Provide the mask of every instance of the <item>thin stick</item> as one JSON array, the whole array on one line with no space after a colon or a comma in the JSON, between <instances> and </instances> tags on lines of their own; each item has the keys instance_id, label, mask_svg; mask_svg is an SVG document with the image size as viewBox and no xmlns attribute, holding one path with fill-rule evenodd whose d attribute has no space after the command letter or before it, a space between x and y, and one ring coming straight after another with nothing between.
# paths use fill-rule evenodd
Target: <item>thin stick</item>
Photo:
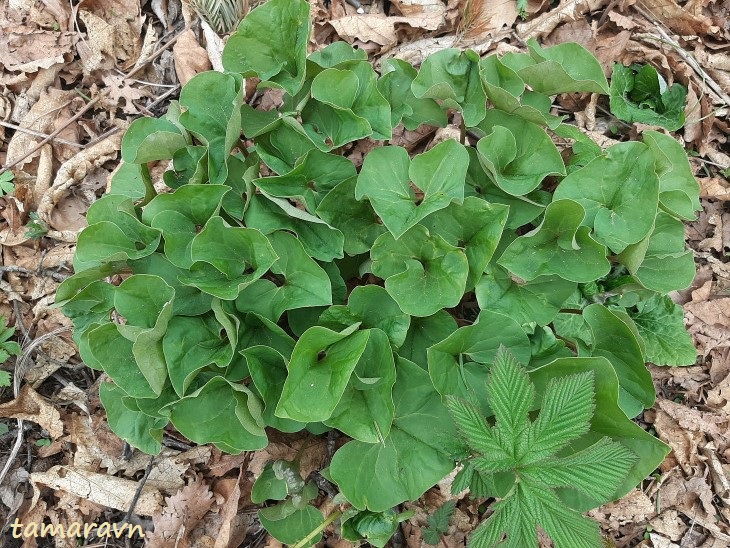
<instances>
[{"instance_id":1,"label":"thin stick","mask_svg":"<svg viewBox=\"0 0 730 548\"><path fill-rule=\"evenodd\" d=\"M30 276L39 275L50 277L55 281L62 282L67 279L71 275L62 274L49 269L43 269L33 270L18 266L12 265L0 266L0 274L7 272L21 274Z\"/></svg>"},{"instance_id":2,"label":"thin stick","mask_svg":"<svg viewBox=\"0 0 730 548\"><path fill-rule=\"evenodd\" d=\"M146 468L145 472L138 485L127 512L121 523L126 525L130 520L141 494L145 484L149 477L152 470L155 459L155 455L152 455ZM125 541L125 546L127 547L131 546L131 534Z\"/></svg>"},{"instance_id":3,"label":"thin stick","mask_svg":"<svg viewBox=\"0 0 730 548\"><path fill-rule=\"evenodd\" d=\"M45 341L71 329L70 327L61 327L46 334L32 341L16 361L14 376L14 396L16 400L20 392L20 387L23 377L31 362L29 357L35 349ZM19 452L23 442L23 419L16 419L18 431L14 445L3 468L0 472L0 485L2 483Z\"/></svg>"},{"instance_id":4,"label":"thin stick","mask_svg":"<svg viewBox=\"0 0 730 548\"><path fill-rule=\"evenodd\" d=\"M79 119L103 98L110 94L111 88L106 88L99 93L95 98L90 101L75 115L45 138L32 149L22 156L11 163L5 166L0 170L0 174L11 169L33 154L44 145L54 139L67 127ZM156 59L168 48L176 42L189 27L186 26L184 29L148 58L142 62L125 76L125 80L130 79L148 64Z\"/></svg>"},{"instance_id":5,"label":"thin stick","mask_svg":"<svg viewBox=\"0 0 730 548\"><path fill-rule=\"evenodd\" d=\"M48 135L37 131L14 124L0 120L0 126L2 126L11 129L37 137L45 138L49 137ZM83 148L85 145L62 139L56 138L52 140L54 140L58 143L76 147Z\"/></svg>"}]
</instances>

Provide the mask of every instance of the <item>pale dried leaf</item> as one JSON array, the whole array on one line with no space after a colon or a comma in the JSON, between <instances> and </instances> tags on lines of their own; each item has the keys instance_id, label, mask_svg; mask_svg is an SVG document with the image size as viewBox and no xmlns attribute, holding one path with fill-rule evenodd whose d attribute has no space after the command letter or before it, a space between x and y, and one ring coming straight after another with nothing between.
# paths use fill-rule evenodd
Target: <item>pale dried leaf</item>
<instances>
[{"instance_id":1,"label":"pale dried leaf","mask_svg":"<svg viewBox=\"0 0 730 548\"><path fill-rule=\"evenodd\" d=\"M0 26L0 64L6 71L17 72L33 73L42 68L48 68L56 64L65 63L65 55L71 54L78 39L77 32L59 32L40 30L24 26Z\"/></svg>"},{"instance_id":2,"label":"pale dried leaf","mask_svg":"<svg viewBox=\"0 0 730 548\"><path fill-rule=\"evenodd\" d=\"M211 64L206 51L198 42L192 30L186 29L181 35L173 47L173 51L175 63L175 70L181 85L185 84L197 74L204 71L211 69Z\"/></svg>"},{"instance_id":3,"label":"pale dried leaf","mask_svg":"<svg viewBox=\"0 0 730 548\"><path fill-rule=\"evenodd\" d=\"M419 16L409 17L390 17L372 14L348 16L329 21L341 39L351 42L358 40L364 42L373 42L381 46L381 54L393 48L398 42L396 26L400 24L431 31L437 30L443 22L443 16L439 14L425 13Z\"/></svg>"},{"instance_id":4,"label":"pale dried leaf","mask_svg":"<svg viewBox=\"0 0 730 548\"><path fill-rule=\"evenodd\" d=\"M45 472L35 472L30 475L31 483L36 484L41 484L54 489L62 490L103 506L127 512L138 488L138 482L104 474L96 473L70 466L59 466L53 467ZM159 490L149 485L145 485L133 511L140 515L153 516L160 512L163 497Z\"/></svg>"},{"instance_id":5,"label":"pale dried leaf","mask_svg":"<svg viewBox=\"0 0 730 548\"><path fill-rule=\"evenodd\" d=\"M208 484L200 479L184 487L176 494L166 498L164 508L152 515L155 531L147 535L147 546L151 548L184 548L190 546L187 537L195 528L214 503L213 495Z\"/></svg>"},{"instance_id":6,"label":"pale dried leaf","mask_svg":"<svg viewBox=\"0 0 730 548\"><path fill-rule=\"evenodd\" d=\"M46 430L53 439L60 437L63 433L63 424L60 418L60 414L51 404L28 385L27 384L22 387L17 398L0 406L0 417L21 419L36 423Z\"/></svg>"},{"instance_id":7,"label":"pale dried leaf","mask_svg":"<svg viewBox=\"0 0 730 548\"><path fill-rule=\"evenodd\" d=\"M609 0L562 0L560 4L555 8L529 21L517 25L517 33L524 40L541 37L550 33L561 23L569 21L574 21L581 17L588 12L597 10L607 4Z\"/></svg>"},{"instance_id":8,"label":"pale dried leaf","mask_svg":"<svg viewBox=\"0 0 730 548\"><path fill-rule=\"evenodd\" d=\"M713 32L711 19L700 14L694 14L683 8L674 0L641 0L641 6L676 33L684 36L697 35L701 35Z\"/></svg>"}]
</instances>

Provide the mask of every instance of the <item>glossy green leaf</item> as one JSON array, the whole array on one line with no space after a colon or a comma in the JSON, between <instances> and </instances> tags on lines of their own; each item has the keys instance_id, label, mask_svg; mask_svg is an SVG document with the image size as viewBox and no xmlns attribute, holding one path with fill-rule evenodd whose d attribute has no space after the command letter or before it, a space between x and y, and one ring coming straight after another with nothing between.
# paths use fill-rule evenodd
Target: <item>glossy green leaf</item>
<instances>
[{"instance_id":1,"label":"glossy green leaf","mask_svg":"<svg viewBox=\"0 0 730 548\"><path fill-rule=\"evenodd\" d=\"M150 455L155 455L160 453L163 430L168 423L168 419L155 419L139 411L132 411L123 404L122 399L128 395L120 388L112 383L102 383L99 388L99 395L105 410L109 426L114 433L134 447Z\"/></svg>"},{"instance_id":2,"label":"glossy green leaf","mask_svg":"<svg viewBox=\"0 0 730 548\"><path fill-rule=\"evenodd\" d=\"M318 326L308 329L298 340L289 363L289 371L276 412L276 416L297 420L301 422L316 422L328 419L341 399L352 374L366 347L369 337L369 331L357 331L357 323L341 332L337 332Z\"/></svg>"},{"instance_id":3,"label":"glossy green leaf","mask_svg":"<svg viewBox=\"0 0 730 548\"><path fill-rule=\"evenodd\" d=\"M281 542L288 544L293 545L300 541L324 522L324 518L320 510L310 505L307 505L300 509L295 510L284 518L277 520L271 519L266 515L259 511L259 520L266 530L274 537ZM320 532L311 539L305 546L311 546L319 541L323 534Z\"/></svg>"},{"instance_id":4,"label":"glossy green leaf","mask_svg":"<svg viewBox=\"0 0 730 548\"><path fill-rule=\"evenodd\" d=\"M430 98L418 98L414 95L411 86L418 73L408 62L398 59L393 58L382 61L382 75L378 82L378 89L391 106L391 127L396 127L402 120L405 128L412 131L423 124L441 127L445 127L447 123L447 118L446 114L435 100Z\"/></svg>"},{"instance_id":5,"label":"glossy green leaf","mask_svg":"<svg viewBox=\"0 0 730 548\"><path fill-rule=\"evenodd\" d=\"M524 280L529 281L543 275L556 275L566 280L582 283L592 281L606 275L611 268L606 256L606 248L591 237L589 228L581 225L585 217L585 211L579 203L571 200L559 200L551 203L546 209L543 221L539 227L512 242L497 262Z\"/></svg>"},{"instance_id":6,"label":"glossy green leaf","mask_svg":"<svg viewBox=\"0 0 730 548\"><path fill-rule=\"evenodd\" d=\"M482 86L479 71L479 57L477 53L471 50L462 51L457 49L449 48L437 52L426 57L422 63L417 76L410 87L417 98L430 98L442 101L444 107L457 109L462 112L466 127L474 127L484 118L486 111L486 95Z\"/></svg>"},{"instance_id":7,"label":"glossy green leaf","mask_svg":"<svg viewBox=\"0 0 730 548\"><path fill-rule=\"evenodd\" d=\"M368 252L377 238L387 230L367 200L359 201L355 199L355 190L358 178L354 177L341 183L329 192L320 203L316 211L317 215L331 226L341 231L344 237L343 250L350 255L355 255Z\"/></svg>"},{"instance_id":8,"label":"glossy green leaf","mask_svg":"<svg viewBox=\"0 0 730 548\"><path fill-rule=\"evenodd\" d=\"M102 366L104 370L114 382L118 386L128 395L137 398L155 398L159 393L150 384L145 375L136 362L133 350L133 342L122 335L117 324L106 323L88 331L88 361L95 362ZM82 353L82 358L87 361L86 353Z\"/></svg>"},{"instance_id":9,"label":"glossy green leaf","mask_svg":"<svg viewBox=\"0 0 730 548\"><path fill-rule=\"evenodd\" d=\"M651 376L644 363L640 346L634 334L622 320L602 305L592 304L584 309L583 316L593 332L593 340L592 347L590 352L592 356L602 356L608 359L616 371L620 385L619 394L619 405L628 417L634 417L647 408L652 406L655 398L655 394Z\"/></svg>"},{"instance_id":10,"label":"glossy green leaf","mask_svg":"<svg viewBox=\"0 0 730 548\"><path fill-rule=\"evenodd\" d=\"M693 174L683 147L673 138L655 131L645 131L642 135L646 145L648 145L654 156L656 164L656 171L659 178L659 202L662 208L672 215L684 220L694 220L696 216L695 211L701 209L699 198L699 185Z\"/></svg>"},{"instance_id":11,"label":"glossy green leaf","mask_svg":"<svg viewBox=\"0 0 730 548\"><path fill-rule=\"evenodd\" d=\"M541 127L518 116L491 109L478 127L487 135L478 141L476 148L483 167L491 175L498 186L507 193L520 196L535 190L547 175L565 175L565 169L561 156L548 134Z\"/></svg>"},{"instance_id":12,"label":"glossy green leaf","mask_svg":"<svg viewBox=\"0 0 730 548\"><path fill-rule=\"evenodd\" d=\"M549 113L549 108L545 111L528 104L522 104L529 95L523 95L525 91L525 84L516 72L501 62L496 55L490 55L481 59L480 64L480 73L487 97L494 108L519 117L536 124L549 127L553 129L561 124L561 118Z\"/></svg>"},{"instance_id":13,"label":"glossy green leaf","mask_svg":"<svg viewBox=\"0 0 730 548\"><path fill-rule=\"evenodd\" d=\"M322 198L340 183L357 175L354 164L349 160L341 156L326 153L313 149L297 162L297 166L291 171L283 175L261 178L254 180L255 185L272 196L296 199L307 205L307 209L312 213Z\"/></svg>"},{"instance_id":14,"label":"glossy green leaf","mask_svg":"<svg viewBox=\"0 0 730 548\"><path fill-rule=\"evenodd\" d=\"M427 349L433 345L445 339L457 329L457 324L454 318L445 310L441 310L431 316L411 318L410 326L404 342L398 350L399 356L416 364L424 370L428 370L427 355Z\"/></svg>"},{"instance_id":15,"label":"glossy green leaf","mask_svg":"<svg viewBox=\"0 0 730 548\"><path fill-rule=\"evenodd\" d=\"M156 160L171 159L176 151L188 145L187 137L181 129L169 121L163 118L140 118L133 122L125 133L122 142L122 159L126 162L134 164L142 164Z\"/></svg>"},{"instance_id":16,"label":"glossy green leaf","mask_svg":"<svg viewBox=\"0 0 730 548\"><path fill-rule=\"evenodd\" d=\"M518 283L510 277L508 271L494 264L488 268L477 284L475 290L477 301L481 310L490 310L508 315L522 325L535 322L539 325L548 325L555 317L560 309L576 288L576 283L564 280L558 276L540 276L529 282Z\"/></svg>"},{"instance_id":17,"label":"glossy green leaf","mask_svg":"<svg viewBox=\"0 0 730 548\"><path fill-rule=\"evenodd\" d=\"M518 75L535 91L548 95L577 92L590 92L608 95L609 91L608 83L598 60L587 50L582 46L576 43L565 43L543 49L536 40L532 39L528 41L532 63L525 62L523 66L517 70Z\"/></svg>"},{"instance_id":18,"label":"glossy green leaf","mask_svg":"<svg viewBox=\"0 0 730 548\"><path fill-rule=\"evenodd\" d=\"M371 251L373 274L385 280L385 289L398 304L403 312L415 316L430 316L442 308L455 306L460 300L465 290L468 273L468 262L466 254L460 249L447 243L442 237L436 234L430 234L427 228L418 224L397 240L389 233L385 233L376 240Z\"/></svg>"},{"instance_id":19,"label":"glossy green leaf","mask_svg":"<svg viewBox=\"0 0 730 548\"><path fill-rule=\"evenodd\" d=\"M501 204L491 204L479 198L473 197L467 197L461 206L453 203L446 208L433 213L421 222L433 234L439 234L450 244L463 249L467 257L469 268L466 289L470 290L477 283L492 257L502 234L508 215L508 207Z\"/></svg>"},{"instance_id":20,"label":"glossy green leaf","mask_svg":"<svg viewBox=\"0 0 730 548\"><path fill-rule=\"evenodd\" d=\"M245 451L251 451L264 448L268 443L261 414L261 402L245 386L232 384L220 376L215 376L203 386L170 406L170 420L178 431L190 440L200 444L212 443L221 450L235 454Z\"/></svg>"},{"instance_id":21,"label":"glossy green leaf","mask_svg":"<svg viewBox=\"0 0 730 548\"><path fill-rule=\"evenodd\" d=\"M366 347L359 359L347 386L332 414L324 423L339 430L352 438L365 442L374 443L382 442L389 433L394 416L394 407L392 391L396 378L395 360L386 333L379 329L370 329Z\"/></svg>"},{"instance_id":22,"label":"glossy green leaf","mask_svg":"<svg viewBox=\"0 0 730 548\"><path fill-rule=\"evenodd\" d=\"M248 228L227 227L221 217L212 217L194 239L191 246L191 255L194 262L190 269L190 274L181 278L182 282L197 287L202 291L223 299L230 300L235 299L241 289L263 275L276 260L277 256L266 237L259 230Z\"/></svg>"},{"instance_id":23,"label":"glossy green leaf","mask_svg":"<svg viewBox=\"0 0 730 548\"><path fill-rule=\"evenodd\" d=\"M258 76L264 85L273 84L294 95L302 86L305 74L306 51L311 29L309 20L310 6L305 0L272 0L251 11L242 21L235 33L231 35L223 52L222 62L226 70L241 73L245 76Z\"/></svg>"},{"instance_id":24,"label":"glossy green leaf","mask_svg":"<svg viewBox=\"0 0 730 548\"><path fill-rule=\"evenodd\" d=\"M344 41L337 41L329 44L323 48L313 52L309 55L307 59L323 68L331 68L344 62L349 61L364 61L368 58L367 54L364 50L354 48L348 43Z\"/></svg>"},{"instance_id":25,"label":"glossy green leaf","mask_svg":"<svg viewBox=\"0 0 730 548\"><path fill-rule=\"evenodd\" d=\"M287 200L263 194L257 194L252 197L244 217L246 226L257 229L265 234L269 234L278 230L285 230L295 233L306 251L312 258L324 261L330 261L343 256L344 238L342 232L318 217L292 205Z\"/></svg>"},{"instance_id":26,"label":"glossy green leaf","mask_svg":"<svg viewBox=\"0 0 730 548\"><path fill-rule=\"evenodd\" d=\"M516 196L506 193L494 183L481 164L479 159L479 155L475 147L468 147L469 165L467 172L465 196L475 196L494 204L501 204L509 206L508 217L506 223L506 228L515 229L531 222L543 213L546 205L551 201L551 194L540 190L534 191L524 196Z\"/></svg>"},{"instance_id":27,"label":"glossy green leaf","mask_svg":"<svg viewBox=\"0 0 730 548\"><path fill-rule=\"evenodd\" d=\"M233 356L233 349L227 340L222 337L220 325L212 314L208 314L201 316L189 317L175 316L170 322L163 340L163 350L171 382L177 394L181 397L185 395L189 386L199 371L208 366L213 365L223 368L227 366Z\"/></svg>"},{"instance_id":28,"label":"glossy green leaf","mask_svg":"<svg viewBox=\"0 0 730 548\"><path fill-rule=\"evenodd\" d=\"M390 434L383 443L370 444L359 441L351 441L337 451L332 459L330 474L348 500L354 507L380 513L406 500L416 500L428 489L440 480L454 468L454 462L443 448L443 442L454 435L455 431L445 406L441 403L439 395L433 388L426 372L411 362L401 359L397 362L398 376L393 392L395 415Z\"/></svg>"},{"instance_id":29,"label":"glossy green leaf","mask_svg":"<svg viewBox=\"0 0 730 548\"><path fill-rule=\"evenodd\" d=\"M695 266L692 251L685 248L684 239L684 227L682 222L672 217L668 214L660 211L656 217L654 227L649 235L643 241L628 247L618 258L629 270L642 285L648 289L662 293L684 289L690 285L695 275Z\"/></svg>"},{"instance_id":30,"label":"glossy green leaf","mask_svg":"<svg viewBox=\"0 0 730 548\"><path fill-rule=\"evenodd\" d=\"M400 147L381 147L370 152L364 162L356 185L355 198L359 200L367 197L384 224L397 239L430 213L446 207L453 201L461 203L464 197L464 184L468 162L468 156L464 146L453 140L447 140L437 145L427 152L410 159L406 150ZM420 191L420 197L414 190L413 186Z\"/></svg>"},{"instance_id":31,"label":"glossy green leaf","mask_svg":"<svg viewBox=\"0 0 730 548\"><path fill-rule=\"evenodd\" d=\"M459 328L442 341L428 348L427 353L429 375L435 388L442 396L453 395L479 404L484 413L489 411L489 402L484 387L487 379L488 365L493 362L500 347L504 346L516 359L525 364L529 361L531 353L530 343L525 332L519 324L509 316L487 310L482 310L475 324Z\"/></svg>"},{"instance_id":32,"label":"glossy green leaf","mask_svg":"<svg viewBox=\"0 0 730 548\"><path fill-rule=\"evenodd\" d=\"M212 183L217 184L224 182L227 176L227 158L240 137L241 131L241 108L244 90L241 78L237 75L208 71L196 75L183 88L180 95L180 105L187 109L180 117L180 122L202 143L208 147L208 177Z\"/></svg>"},{"instance_id":33,"label":"glossy green leaf","mask_svg":"<svg viewBox=\"0 0 730 548\"><path fill-rule=\"evenodd\" d=\"M637 142L615 144L581 169L573 172L562 181L554 193L554 200L569 199L576 201L584 207L587 215L582 224L594 227L593 237L616 253L622 252L628 245L637 243L650 232L654 217L646 212L656 210L658 203L659 181L654 172L654 156L647 146Z\"/></svg>"},{"instance_id":34,"label":"glossy green leaf","mask_svg":"<svg viewBox=\"0 0 730 548\"><path fill-rule=\"evenodd\" d=\"M245 349L240 352L246 360L254 384L264 403L263 418L266 425L283 432L296 432L302 430L306 424L297 421L277 417L274 413L280 398L287 375L287 362L283 355L269 346L257 345ZM270 496L266 498L275 498Z\"/></svg>"},{"instance_id":35,"label":"glossy green leaf","mask_svg":"<svg viewBox=\"0 0 730 548\"><path fill-rule=\"evenodd\" d=\"M402 312L396 301L390 296L384 288L376 285L356 286L350 294L346 305L331 306L321 314L318 321L320 325L333 329L343 329L355 323L361 323L362 328L376 328L386 333L391 346L395 349L399 348L405 341L409 328L411 319L409 315Z\"/></svg>"},{"instance_id":36,"label":"glossy green leaf","mask_svg":"<svg viewBox=\"0 0 730 548\"><path fill-rule=\"evenodd\" d=\"M267 316L276 322L286 310L309 307L328 305L332 303L332 290L330 280L326 272L311 258L297 238L285 231L277 231L268 236L269 241L278 258L270 268L276 282L269 280L257 280L255 287L244 288L237 301L241 303L238 310L247 310L246 301L259 301L253 305L261 305L260 297L265 296ZM253 298L256 294L260 298ZM256 310L256 306L250 310Z\"/></svg>"}]
</instances>

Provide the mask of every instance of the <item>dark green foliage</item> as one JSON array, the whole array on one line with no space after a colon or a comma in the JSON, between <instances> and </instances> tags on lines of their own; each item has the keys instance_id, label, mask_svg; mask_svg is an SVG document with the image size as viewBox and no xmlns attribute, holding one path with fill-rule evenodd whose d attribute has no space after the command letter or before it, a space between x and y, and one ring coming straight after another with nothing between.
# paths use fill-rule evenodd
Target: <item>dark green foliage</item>
<instances>
[{"instance_id":1,"label":"dark green foliage","mask_svg":"<svg viewBox=\"0 0 730 548\"><path fill-rule=\"evenodd\" d=\"M404 516L392 508L418 498L462 462L455 484L477 497L503 497L494 521L511 520L510 490L537 507L569 508L546 516L557 519L558 537L569 528L595 541L595 531L578 513L628 493L661 462L668 448L629 420L651 405L655 395L645 360L685 366L694 355L681 325L681 313L665 295L688 286L694 273L691 251L685 249L682 221L694 218L699 190L680 145L655 131L605 150L549 112L553 94L577 91L609 93L599 62L576 43L544 48L530 41L529 53L481 58L473 51L445 50L427 59L419 70L402 61L386 61L379 76L362 52L340 42L307 56L309 4L304 0L272 0L251 12L228 42L223 57L228 72L206 72L194 77L162 118L135 121L121 144L123 163L112 180L110 193L92 204L74 256L75 274L57 289L57 304L75 323L74 339L86 364L109 375L100 392L112 430L136 448L157 454L168 424L196 443L210 443L231 454L264 448L271 432L338 431L350 438L335 453L327 475L350 506L340 518L343 536L383 546ZM566 376L587 404L562 448L525 444L530 461L495 468L482 446L465 449L444 401L467 401L475 416L520 419L505 426L512 441L537 424L527 412L555 409L548 426L564 419L555 393ZM318 496L316 488L279 463L256 483L254 499L279 501L261 511L261 523L284 543L314 542L328 519L309 503ZM409 152L393 138L395 127L453 126L455 110L465 120L465 138ZM512 394L509 409L485 385L502 345L520 362L523 394ZM563 476L543 474L545 465L590 459L594 471L611 478L597 491L553 489ZM244 76L285 91L280 109L261 113L243 102ZM148 164L158 160L173 166L162 177L170 192L157 193ZM349 157L354 143L365 139L388 146L370 146L361 167ZM516 488L512 468L525 465L528 479ZM511 536L526 535L534 523L515 521ZM573 143L560 154L552 132ZM621 465L622 479L616 483L612 458Z\"/></svg>"}]
</instances>

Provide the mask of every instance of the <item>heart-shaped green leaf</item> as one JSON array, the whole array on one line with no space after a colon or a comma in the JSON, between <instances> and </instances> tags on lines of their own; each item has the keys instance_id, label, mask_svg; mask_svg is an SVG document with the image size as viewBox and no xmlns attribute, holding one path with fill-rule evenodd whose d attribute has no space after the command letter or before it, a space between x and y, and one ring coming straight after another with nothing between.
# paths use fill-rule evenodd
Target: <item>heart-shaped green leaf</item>
<instances>
[{"instance_id":1,"label":"heart-shaped green leaf","mask_svg":"<svg viewBox=\"0 0 730 548\"><path fill-rule=\"evenodd\" d=\"M542 224L531 232L519 237L509 245L497 262L524 280L530 281L542 275L557 275L566 280L581 283L591 282L606 275L610 270L610 264L606 257L606 248L591 237L589 228L581 225L585 217L585 211L579 203L571 200L558 200L548 205Z\"/></svg>"},{"instance_id":2,"label":"heart-shaped green leaf","mask_svg":"<svg viewBox=\"0 0 730 548\"><path fill-rule=\"evenodd\" d=\"M445 107L457 109L462 112L465 125L469 127L475 127L484 118L486 111L486 95L482 86L479 71L479 55L471 50L463 51L449 47L426 57L421 65L417 76L413 81L411 87L414 94L417 98L430 98L442 101Z\"/></svg>"},{"instance_id":3,"label":"heart-shaped green leaf","mask_svg":"<svg viewBox=\"0 0 730 548\"><path fill-rule=\"evenodd\" d=\"M366 157L357 182L355 197L359 200L367 197L384 224L397 239L430 213L446 207L453 201L462 203L464 195L464 184L468 162L468 155L464 146L453 140L447 140L437 145L427 152L417 156L411 161L405 149L391 146L375 149Z\"/></svg>"},{"instance_id":4,"label":"heart-shaped green leaf","mask_svg":"<svg viewBox=\"0 0 730 548\"><path fill-rule=\"evenodd\" d=\"M659 181L654 171L654 156L647 146L637 142L627 142L614 145L608 148L603 155L597 157L582 168L573 172L562 181L554 193L554 200L571 199L581 204L587 212L583 224L594 227L594 238L616 253L622 252L628 245L637 243L649 233L653 224L653 217L647 211L655 211L658 203Z\"/></svg>"},{"instance_id":5,"label":"heart-shaped green leaf","mask_svg":"<svg viewBox=\"0 0 730 548\"><path fill-rule=\"evenodd\" d=\"M303 0L270 0L252 11L244 18L236 31L230 37L223 52L222 62L226 70L241 73L245 76L258 76L264 85L270 83L282 88L293 95L301 88L305 75L306 51L311 29L309 18L310 8L309 3Z\"/></svg>"},{"instance_id":6,"label":"heart-shaped green leaf","mask_svg":"<svg viewBox=\"0 0 730 548\"><path fill-rule=\"evenodd\" d=\"M486 135L476 144L480 162L486 171L491 174L496 184L504 191L512 195L521 196L535 190L547 175L565 175L565 169L561 156L553 142L543 128L519 116L492 109L487 114L485 118L478 126Z\"/></svg>"},{"instance_id":7,"label":"heart-shaped green leaf","mask_svg":"<svg viewBox=\"0 0 730 548\"><path fill-rule=\"evenodd\" d=\"M358 509L367 509L377 512L385 511L406 500L415 500L452 470L455 463L447 453L442 442L455 435L455 429L445 406L441 403L439 394L434 390L427 373L411 362L401 358L397 364L398 378L393 390L395 414L390 434L382 443L367 444L361 441L351 441L339 449L332 459L330 474L350 503Z\"/></svg>"},{"instance_id":8,"label":"heart-shaped green leaf","mask_svg":"<svg viewBox=\"0 0 730 548\"><path fill-rule=\"evenodd\" d=\"M455 306L460 300L465 290L468 273L468 261L464 251L447 243L440 235L430 234L427 228L418 224L397 240L389 233L385 233L376 240L371 251L373 273L377 276L385 279L385 288L405 313L415 316L430 316L442 308Z\"/></svg>"}]
</instances>

